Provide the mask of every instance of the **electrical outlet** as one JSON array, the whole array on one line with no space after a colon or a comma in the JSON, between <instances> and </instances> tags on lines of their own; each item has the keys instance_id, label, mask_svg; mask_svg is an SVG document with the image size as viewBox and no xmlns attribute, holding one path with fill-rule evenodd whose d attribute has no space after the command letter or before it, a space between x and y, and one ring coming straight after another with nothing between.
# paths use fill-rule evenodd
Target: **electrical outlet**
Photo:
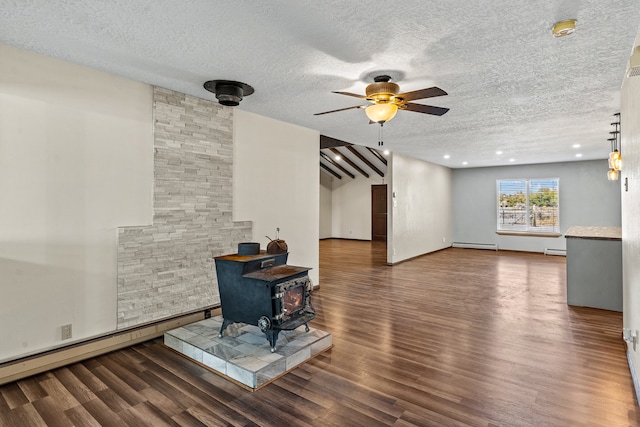
<instances>
[{"instance_id":1,"label":"electrical outlet","mask_svg":"<svg viewBox=\"0 0 640 427\"><path fill-rule=\"evenodd\" d=\"M446 237L443 237L442 240L443 243L447 242L446 241Z\"/></svg>"},{"instance_id":2,"label":"electrical outlet","mask_svg":"<svg viewBox=\"0 0 640 427\"><path fill-rule=\"evenodd\" d=\"M61 338L62 340L71 339L72 337L72 324L66 324L68 325L63 325L61 328Z\"/></svg>"}]
</instances>

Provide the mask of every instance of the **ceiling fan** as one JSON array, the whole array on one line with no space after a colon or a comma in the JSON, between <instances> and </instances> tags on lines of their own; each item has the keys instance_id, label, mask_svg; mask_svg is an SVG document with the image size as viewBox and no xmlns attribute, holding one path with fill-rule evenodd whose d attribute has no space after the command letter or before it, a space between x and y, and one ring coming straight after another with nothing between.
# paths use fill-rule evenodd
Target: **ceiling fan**
<instances>
[{"instance_id":1,"label":"ceiling fan","mask_svg":"<svg viewBox=\"0 0 640 427\"><path fill-rule=\"evenodd\" d=\"M400 89L398 84L390 82L391 77L387 75L382 75L374 77L374 83L369 84L366 88L366 95L360 95L347 92L335 91L333 93L350 96L367 100L372 105L361 105L313 114L320 115L353 109L364 109L371 122L381 124L392 119L398 110L404 110L433 115L441 116L446 113L450 109L409 102L414 100L447 95L447 92L437 87L432 87L404 93L398 93Z\"/></svg>"}]
</instances>

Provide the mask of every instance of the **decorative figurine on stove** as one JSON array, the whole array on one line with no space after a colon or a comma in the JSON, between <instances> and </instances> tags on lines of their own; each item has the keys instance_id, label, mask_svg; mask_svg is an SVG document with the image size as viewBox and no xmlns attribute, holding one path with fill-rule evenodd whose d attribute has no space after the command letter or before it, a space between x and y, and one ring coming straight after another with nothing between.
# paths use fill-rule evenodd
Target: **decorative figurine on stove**
<instances>
[{"instance_id":1,"label":"decorative figurine on stove","mask_svg":"<svg viewBox=\"0 0 640 427\"><path fill-rule=\"evenodd\" d=\"M279 254L288 252L288 246L284 240L279 239L279 232L280 230L278 226L276 229L276 239L274 240L268 236L264 236L271 241L269 243L267 246L267 254Z\"/></svg>"}]
</instances>

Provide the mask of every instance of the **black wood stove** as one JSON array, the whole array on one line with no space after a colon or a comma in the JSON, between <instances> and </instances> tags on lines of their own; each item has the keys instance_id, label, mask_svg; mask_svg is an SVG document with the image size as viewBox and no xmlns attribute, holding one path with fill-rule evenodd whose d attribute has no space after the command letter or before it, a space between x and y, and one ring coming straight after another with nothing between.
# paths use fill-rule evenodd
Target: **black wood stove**
<instances>
[{"instance_id":1,"label":"black wood stove","mask_svg":"<svg viewBox=\"0 0 640 427\"><path fill-rule=\"evenodd\" d=\"M287 265L288 252L277 254L269 254L258 249L253 253L245 256L239 245L239 253L215 257L215 262L222 310L223 324L219 333L219 338L223 338L225 329L231 324L237 322L258 326L265 335L271 346L271 352L275 352L278 335L281 330L293 330L304 324L309 332L308 322L316 317L309 295L311 285L308 275L310 268Z\"/></svg>"}]
</instances>

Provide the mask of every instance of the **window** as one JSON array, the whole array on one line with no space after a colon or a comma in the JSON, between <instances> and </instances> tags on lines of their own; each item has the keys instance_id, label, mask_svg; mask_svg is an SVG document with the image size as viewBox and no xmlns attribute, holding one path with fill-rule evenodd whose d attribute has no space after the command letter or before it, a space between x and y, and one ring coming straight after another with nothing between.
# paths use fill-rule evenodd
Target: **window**
<instances>
[{"instance_id":1,"label":"window","mask_svg":"<svg viewBox=\"0 0 640 427\"><path fill-rule=\"evenodd\" d=\"M559 234L559 178L551 179L513 180L497 180L498 208L497 228L498 232L516 232L542 234Z\"/></svg>"}]
</instances>

